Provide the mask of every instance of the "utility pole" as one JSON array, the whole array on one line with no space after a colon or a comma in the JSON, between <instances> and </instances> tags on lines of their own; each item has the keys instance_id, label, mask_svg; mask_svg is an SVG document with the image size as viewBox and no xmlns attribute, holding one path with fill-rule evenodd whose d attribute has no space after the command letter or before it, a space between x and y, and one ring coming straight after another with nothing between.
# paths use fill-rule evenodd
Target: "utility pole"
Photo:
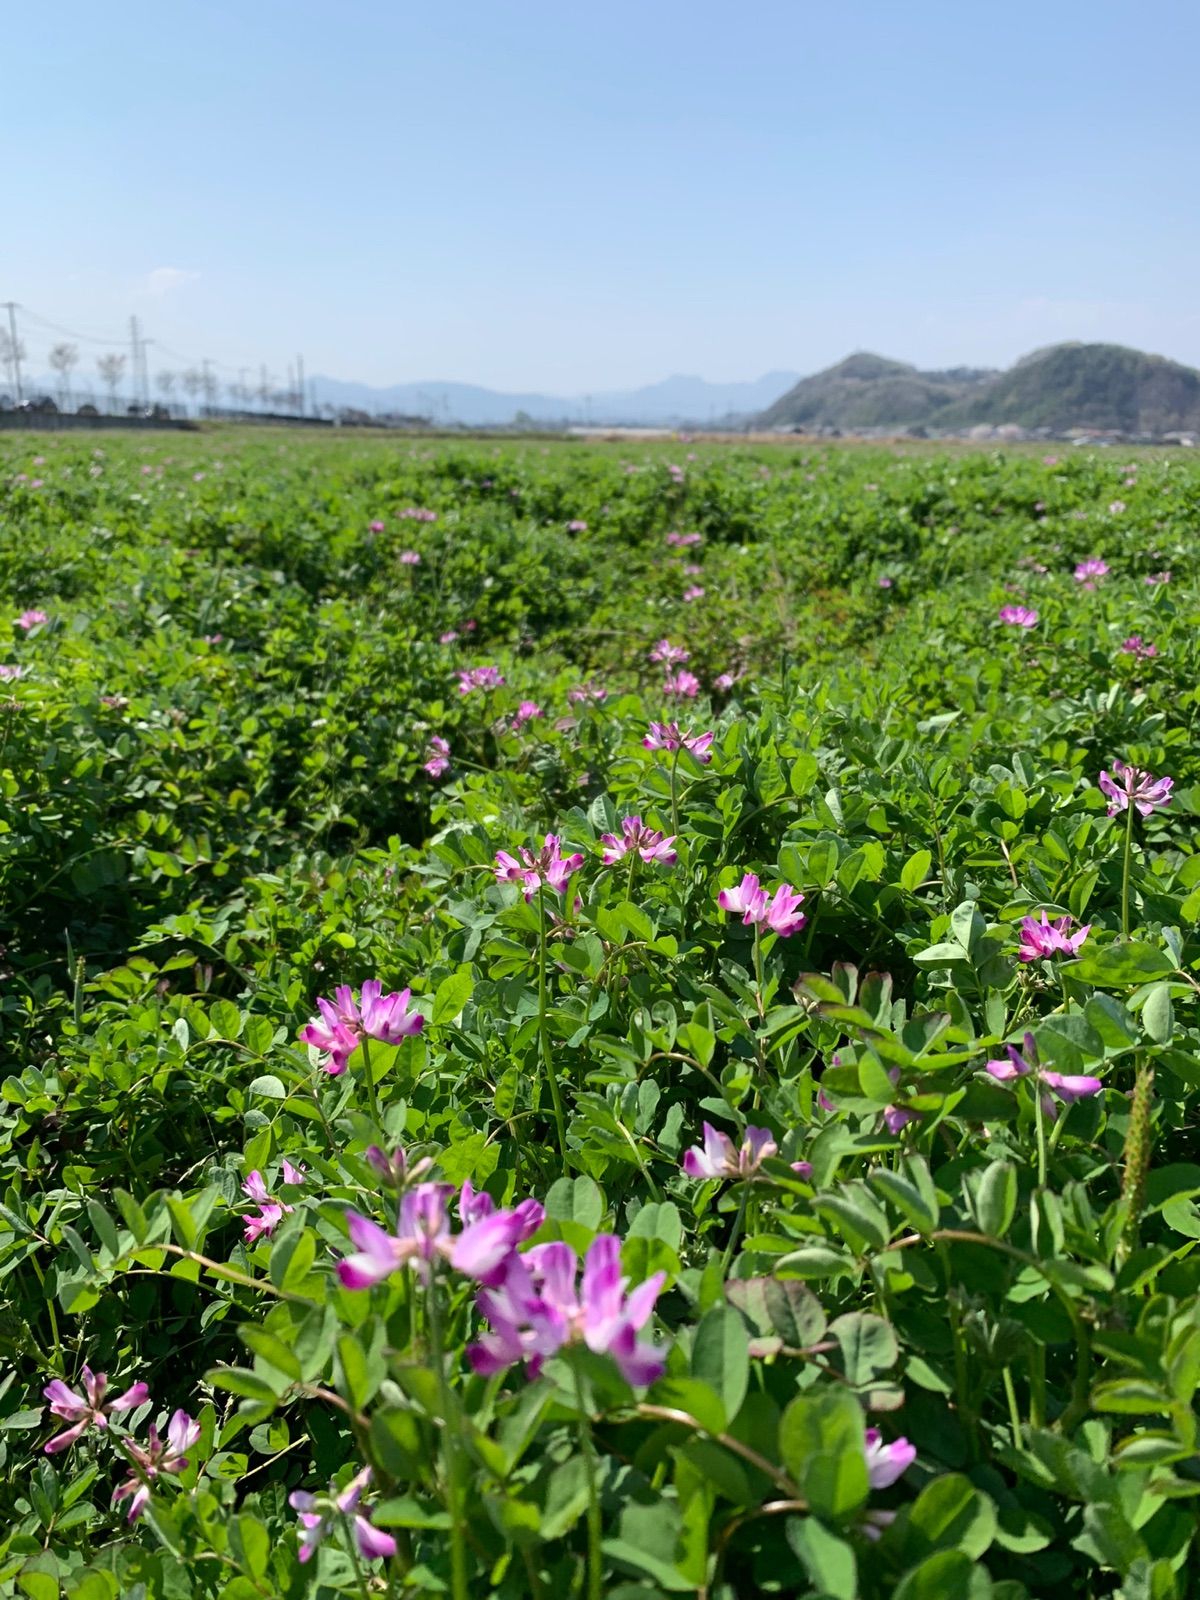
<instances>
[{"instance_id":1,"label":"utility pole","mask_svg":"<svg viewBox=\"0 0 1200 1600\"><path fill-rule=\"evenodd\" d=\"M250 406L251 393L247 381L247 376L250 369L242 366L239 371L240 400L243 410L249 410Z\"/></svg>"},{"instance_id":2,"label":"utility pole","mask_svg":"<svg viewBox=\"0 0 1200 1600\"><path fill-rule=\"evenodd\" d=\"M139 342L141 347L141 379L143 402L144 407L149 410L151 402L150 391L150 384L146 351L147 347L156 341L149 339L141 338Z\"/></svg>"},{"instance_id":3,"label":"utility pole","mask_svg":"<svg viewBox=\"0 0 1200 1600\"><path fill-rule=\"evenodd\" d=\"M20 347L17 337L15 314L16 307L15 303L10 301L5 303L8 314L17 403L21 404L23 399L20 366Z\"/></svg>"},{"instance_id":4,"label":"utility pole","mask_svg":"<svg viewBox=\"0 0 1200 1600\"><path fill-rule=\"evenodd\" d=\"M132 358L130 371L131 393L131 399L136 407L139 399L140 379L140 370L139 329L137 316L132 314L129 320Z\"/></svg>"},{"instance_id":5,"label":"utility pole","mask_svg":"<svg viewBox=\"0 0 1200 1600\"><path fill-rule=\"evenodd\" d=\"M210 370L212 363L210 359L204 358L202 362L203 378L203 390L206 401L210 409L215 409L213 401L216 390L216 382Z\"/></svg>"},{"instance_id":6,"label":"utility pole","mask_svg":"<svg viewBox=\"0 0 1200 1600\"><path fill-rule=\"evenodd\" d=\"M269 376L267 368L264 363L260 369L260 389L259 391L262 410L266 412L269 397Z\"/></svg>"},{"instance_id":7,"label":"utility pole","mask_svg":"<svg viewBox=\"0 0 1200 1600\"><path fill-rule=\"evenodd\" d=\"M305 413L305 384L303 355L297 355L297 379L296 390L299 400L299 412L302 417Z\"/></svg>"}]
</instances>

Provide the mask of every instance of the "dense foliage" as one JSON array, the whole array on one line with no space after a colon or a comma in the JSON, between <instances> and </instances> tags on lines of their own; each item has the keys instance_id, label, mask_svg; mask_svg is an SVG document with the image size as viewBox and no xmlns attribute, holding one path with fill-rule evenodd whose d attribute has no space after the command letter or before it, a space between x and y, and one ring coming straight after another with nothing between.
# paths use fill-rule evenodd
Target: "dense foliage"
<instances>
[{"instance_id":1,"label":"dense foliage","mask_svg":"<svg viewBox=\"0 0 1200 1600\"><path fill-rule=\"evenodd\" d=\"M836 1600L1187 1596L1198 1555L1200 1324L1200 1041L1196 546L1200 475L1185 454L1127 457L413 442L213 434L158 442L0 442L0 581L11 642L0 655L1 1161L0 1593L32 1600L350 1595L832 1597Z\"/></svg>"}]
</instances>

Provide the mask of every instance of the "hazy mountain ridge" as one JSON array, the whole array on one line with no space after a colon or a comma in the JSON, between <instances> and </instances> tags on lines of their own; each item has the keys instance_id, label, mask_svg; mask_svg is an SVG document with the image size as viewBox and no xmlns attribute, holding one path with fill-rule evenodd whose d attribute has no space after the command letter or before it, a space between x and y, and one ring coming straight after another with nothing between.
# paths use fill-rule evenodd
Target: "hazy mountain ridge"
<instances>
[{"instance_id":1,"label":"hazy mountain ridge","mask_svg":"<svg viewBox=\"0 0 1200 1600\"><path fill-rule=\"evenodd\" d=\"M757 427L837 430L922 428L950 433L984 425L1015 425L1027 430L1045 429L1057 433L1080 429L1148 436L1200 431L1200 372L1165 358L1113 344L1065 343L1034 351L1003 372L969 369L929 371L866 353L855 354L835 366L802 380L754 420Z\"/></svg>"},{"instance_id":2,"label":"hazy mountain ridge","mask_svg":"<svg viewBox=\"0 0 1200 1600\"><path fill-rule=\"evenodd\" d=\"M318 404L414 415L475 425L510 424L520 412L531 421L637 425L701 423L758 412L798 379L796 372L777 371L752 381L712 383L692 375L675 375L657 383L632 390L561 396L535 392L509 393L463 383L425 381L378 388L317 375L311 382Z\"/></svg>"}]
</instances>

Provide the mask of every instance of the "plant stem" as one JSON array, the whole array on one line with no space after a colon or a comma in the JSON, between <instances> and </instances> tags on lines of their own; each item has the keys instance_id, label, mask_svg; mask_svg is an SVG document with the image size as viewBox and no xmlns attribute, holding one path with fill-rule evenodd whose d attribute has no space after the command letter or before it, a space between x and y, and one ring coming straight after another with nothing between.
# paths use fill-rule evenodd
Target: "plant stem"
<instances>
[{"instance_id":1,"label":"plant stem","mask_svg":"<svg viewBox=\"0 0 1200 1600\"><path fill-rule=\"evenodd\" d=\"M372 1118L380 1133L384 1131L374 1082L367 1036L363 1034L361 1045L363 1056L363 1073L367 1086Z\"/></svg>"},{"instance_id":2,"label":"plant stem","mask_svg":"<svg viewBox=\"0 0 1200 1600\"><path fill-rule=\"evenodd\" d=\"M1006 1365L1003 1369L1002 1376L1010 1417L1013 1445L1018 1448L1022 1446L1022 1426L1010 1367Z\"/></svg>"},{"instance_id":3,"label":"plant stem","mask_svg":"<svg viewBox=\"0 0 1200 1600\"><path fill-rule=\"evenodd\" d=\"M561 1158L565 1172L568 1162L564 1113L550 1046L548 1027L548 1011L546 937L546 918L543 887L539 885L537 897L539 926L538 961L538 1025L540 1050L544 1072L550 1091Z\"/></svg>"},{"instance_id":4,"label":"plant stem","mask_svg":"<svg viewBox=\"0 0 1200 1600\"><path fill-rule=\"evenodd\" d=\"M1036 1133L1038 1164L1038 1187L1044 1188L1047 1181L1047 1160L1044 1119L1043 1096L1039 1078L1035 1078L1034 1084Z\"/></svg>"},{"instance_id":5,"label":"plant stem","mask_svg":"<svg viewBox=\"0 0 1200 1600\"><path fill-rule=\"evenodd\" d=\"M1129 888L1135 808L1131 798L1126 807L1127 816L1124 847L1122 882L1122 938L1127 941L1130 936L1129 901Z\"/></svg>"},{"instance_id":6,"label":"plant stem","mask_svg":"<svg viewBox=\"0 0 1200 1600\"><path fill-rule=\"evenodd\" d=\"M740 1237L744 1222L748 1202L750 1196L751 1182L748 1177L742 1185L738 1211L730 1237L722 1257L722 1276L726 1275L730 1266L733 1254Z\"/></svg>"},{"instance_id":7,"label":"plant stem","mask_svg":"<svg viewBox=\"0 0 1200 1600\"><path fill-rule=\"evenodd\" d=\"M577 1403L579 1410L579 1435L587 1482L588 1499L587 1522L587 1580L586 1589L588 1600L602 1600L602 1561L601 1557L602 1525L601 1508L597 1489L595 1448L591 1430L591 1419L585 1404L582 1376L578 1359L572 1362Z\"/></svg>"},{"instance_id":8,"label":"plant stem","mask_svg":"<svg viewBox=\"0 0 1200 1600\"><path fill-rule=\"evenodd\" d=\"M359 1557L352 1521L348 1512L340 1511L340 1518L345 1532L347 1547L356 1578L358 1588L363 1600L370 1600L370 1592L367 1581L367 1576Z\"/></svg>"},{"instance_id":9,"label":"plant stem","mask_svg":"<svg viewBox=\"0 0 1200 1600\"><path fill-rule=\"evenodd\" d=\"M677 745L674 750L670 770L670 788L671 826L672 834L678 836L679 829L677 804L676 775L681 746Z\"/></svg>"},{"instance_id":10,"label":"plant stem","mask_svg":"<svg viewBox=\"0 0 1200 1600\"><path fill-rule=\"evenodd\" d=\"M462 1514L461 1472L456 1425L451 1419L450 1391L445 1366L440 1282L435 1277L426 1300L431 1351L438 1379L442 1417L442 1446L446 1470L451 1528L451 1590L454 1600L469 1600L467 1584L465 1533Z\"/></svg>"}]
</instances>

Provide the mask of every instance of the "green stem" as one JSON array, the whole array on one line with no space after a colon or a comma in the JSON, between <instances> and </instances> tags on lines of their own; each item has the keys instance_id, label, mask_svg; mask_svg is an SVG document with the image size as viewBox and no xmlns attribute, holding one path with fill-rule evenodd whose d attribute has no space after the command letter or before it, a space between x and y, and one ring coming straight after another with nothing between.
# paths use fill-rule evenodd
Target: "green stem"
<instances>
[{"instance_id":1,"label":"green stem","mask_svg":"<svg viewBox=\"0 0 1200 1600\"><path fill-rule=\"evenodd\" d=\"M1044 1122L1043 1093L1039 1077L1035 1076L1034 1083L1036 1135L1038 1162L1038 1188L1044 1190L1047 1180L1047 1157Z\"/></svg>"},{"instance_id":2,"label":"green stem","mask_svg":"<svg viewBox=\"0 0 1200 1600\"><path fill-rule=\"evenodd\" d=\"M596 1478L596 1459L590 1416L585 1405L582 1376L578 1359L572 1362L577 1403L579 1410L579 1436L581 1450L585 1464L588 1498L587 1523L587 1582L586 1589L588 1600L602 1600L602 1518Z\"/></svg>"},{"instance_id":3,"label":"green stem","mask_svg":"<svg viewBox=\"0 0 1200 1600\"><path fill-rule=\"evenodd\" d=\"M676 774L681 749L681 745L677 745L674 751L670 771L670 789L671 823L672 834L678 836L679 828L678 817L676 783Z\"/></svg>"},{"instance_id":4,"label":"green stem","mask_svg":"<svg viewBox=\"0 0 1200 1600\"><path fill-rule=\"evenodd\" d=\"M363 1073L367 1086L372 1118L381 1135L384 1131L373 1076L367 1035L363 1034L361 1045L363 1056Z\"/></svg>"},{"instance_id":5,"label":"green stem","mask_svg":"<svg viewBox=\"0 0 1200 1600\"><path fill-rule=\"evenodd\" d=\"M539 941L538 946L538 1019L539 1041L543 1069L550 1091L558 1141L564 1172L568 1165L565 1122L563 1108L550 1046L548 1026L547 962L546 947L547 940L544 890L539 884L538 894Z\"/></svg>"},{"instance_id":6,"label":"green stem","mask_svg":"<svg viewBox=\"0 0 1200 1600\"><path fill-rule=\"evenodd\" d=\"M1126 808L1127 817L1124 846L1122 881L1122 936L1125 941L1130 938L1129 895L1130 873L1135 809L1132 799L1129 799Z\"/></svg>"},{"instance_id":7,"label":"green stem","mask_svg":"<svg viewBox=\"0 0 1200 1600\"><path fill-rule=\"evenodd\" d=\"M454 1600L469 1600L467 1584L465 1531L462 1512L461 1467L456 1426L451 1418L450 1392L445 1365L440 1282L435 1279L426 1300L432 1357L435 1365L439 1387L442 1416L442 1446L446 1471L451 1529L451 1590Z\"/></svg>"},{"instance_id":8,"label":"green stem","mask_svg":"<svg viewBox=\"0 0 1200 1600\"><path fill-rule=\"evenodd\" d=\"M1020 1448L1022 1444L1022 1426L1010 1367L1004 1366L1002 1373L1003 1381L1009 1412L1013 1443L1014 1447Z\"/></svg>"},{"instance_id":9,"label":"green stem","mask_svg":"<svg viewBox=\"0 0 1200 1600\"><path fill-rule=\"evenodd\" d=\"M737 1244L740 1238L745 1218L750 1193L751 1183L748 1178L743 1182L738 1211L730 1237L722 1257L722 1273L723 1277L727 1274Z\"/></svg>"},{"instance_id":10,"label":"green stem","mask_svg":"<svg viewBox=\"0 0 1200 1600\"><path fill-rule=\"evenodd\" d=\"M354 1570L358 1588L363 1600L370 1600L370 1592L365 1571L359 1556L351 1517L349 1513L342 1510L339 1514L345 1532L347 1548Z\"/></svg>"}]
</instances>

